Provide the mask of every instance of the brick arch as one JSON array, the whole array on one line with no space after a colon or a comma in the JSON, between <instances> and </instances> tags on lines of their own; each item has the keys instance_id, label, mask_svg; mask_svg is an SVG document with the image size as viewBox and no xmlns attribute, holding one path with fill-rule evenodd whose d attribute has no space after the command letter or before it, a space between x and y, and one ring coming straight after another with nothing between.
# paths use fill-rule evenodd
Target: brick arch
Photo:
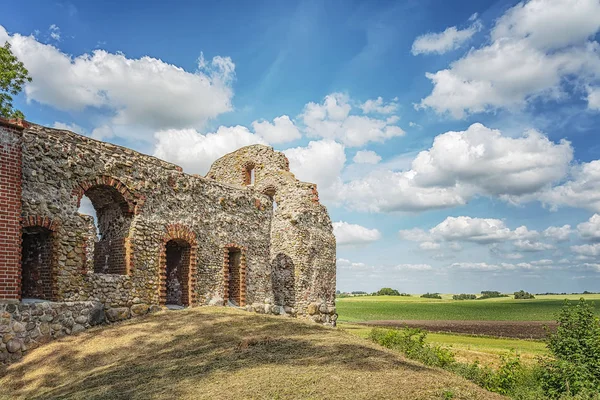
<instances>
[{"instance_id":1,"label":"brick arch","mask_svg":"<svg viewBox=\"0 0 600 400\"><path fill-rule=\"evenodd\" d=\"M25 251L30 249L31 242L25 239L25 231L32 231L32 236L42 234L48 235L46 244L50 248L40 249L38 241L37 252L39 253L35 253L35 258L40 260L44 259L47 264L46 278L48 287L42 289L42 296L34 296L41 297L46 300L54 301L57 300L57 277L58 255L59 240L57 232L60 225L58 221L43 215L23 215L21 225L22 239L20 259L20 267L18 272L19 278L19 298L23 298L23 283L29 279L23 276L24 268L24 263L28 259L23 256ZM44 255L44 251L50 253Z\"/></svg>"},{"instance_id":2,"label":"brick arch","mask_svg":"<svg viewBox=\"0 0 600 400\"><path fill-rule=\"evenodd\" d=\"M73 190L72 194L77 197L77 207L80 206L81 199L89 189L95 186L107 186L112 187L118 191L123 197L126 202L128 207L127 211L135 215L139 214L140 210L143 205L145 200L144 196L135 195L126 185L117 179L110 176L102 175L93 179L79 182Z\"/></svg>"},{"instance_id":3,"label":"brick arch","mask_svg":"<svg viewBox=\"0 0 600 400\"><path fill-rule=\"evenodd\" d=\"M185 271L185 275L187 278L183 293L183 302L189 306L196 305L196 299L197 265L197 241L195 233L187 226L180 224L170 224L166 226L166 231L161 243L159 257L159 283L158 287L159 303L164 306L167 301L167 250L166 252L167 243L173 240L178 241L182 241L186 243L190 246L189 253L189 263Z\"/></svg>"},{"instance_id":4,"label":"brick arch","mask_svg":"<svg viewBox=\"0 0 600 400\"><path fill-rule=\"evenodd\" d=\"M255 174L255 183L256 181L256 163L255 163L251 161L247 161L242 164L242 179L243 185L247 185L246 186L251 184L251 171L254 170Z\"/></svg>"},{"instance_id":5,"label":"brick arch","mask_svg":"<svg viewBox=\"0 0 600 400\"><path fill-rule=\"evenodd\" d=\"M229 243L224 246L223 253L224 262L223 263L223 291L224 305L227 305L231 297L235 296L239 296L239 306L242 307L246 305L246 254L247 248L235 243ZM232 288L230 288L230 266L231 256L235 253L239 253L239 272L238 270L239 285L234 289L240 292L238 293L232 293Z\"/></svg>"}]
</instances>

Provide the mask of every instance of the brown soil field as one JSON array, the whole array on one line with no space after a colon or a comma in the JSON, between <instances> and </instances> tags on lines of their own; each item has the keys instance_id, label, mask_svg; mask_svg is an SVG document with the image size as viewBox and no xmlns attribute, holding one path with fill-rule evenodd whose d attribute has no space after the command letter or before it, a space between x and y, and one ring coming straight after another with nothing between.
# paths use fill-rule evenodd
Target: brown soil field
<instances>
[{"instance_id":1,"label":"brown soil field","mask_svg":"<svg viewBox=\"0 0 600 400\"><path fill-rule=\"evenodd\" d=\"M404 327L421 328L433 332L442 332L466 334L527 339L542 339L546 337L546 327L552 331L556 329L556 323L551 321L475 321L453 320L375 320L366 322L359 324L370 326L393 327Z\"/></svg>"}]
</instances>

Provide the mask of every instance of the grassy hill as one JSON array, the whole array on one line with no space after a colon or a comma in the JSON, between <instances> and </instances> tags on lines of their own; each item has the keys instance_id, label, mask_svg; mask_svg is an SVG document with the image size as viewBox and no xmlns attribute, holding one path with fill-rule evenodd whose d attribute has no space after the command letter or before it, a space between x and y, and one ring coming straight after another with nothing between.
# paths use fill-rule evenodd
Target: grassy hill
<instances>
[{"instance_id":1,"label":"grassy hill","mask_svg":"<svg viewBox=\"0 0 600 400\"><path fill-rule=\"evenodd\" d=\"M178 311L164 312L104 328L96 328L76 336L64 338L31 351L22 361L0 370L0 398L5 399L224 399L291 399L296 398L327 399L499 399L503 397L488 392L452 374L410 361L397 354L348 333L286 318L257 315L225 308L205 307Z\"/></svg>"}]
</instances>

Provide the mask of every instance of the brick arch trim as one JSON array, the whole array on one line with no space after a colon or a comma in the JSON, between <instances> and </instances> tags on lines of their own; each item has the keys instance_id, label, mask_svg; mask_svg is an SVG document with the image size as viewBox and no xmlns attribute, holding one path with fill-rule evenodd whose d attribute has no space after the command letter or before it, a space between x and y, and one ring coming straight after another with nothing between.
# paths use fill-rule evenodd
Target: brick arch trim
<instances>
[{"instance_id":1,"label":"brick arch trim","mask_svg":"<svg viewBox=\"0 0 600 400\"><path fill-rule=\"evenodd\" d=\"M256 165L257 164L252 161L247 161L242 164L242 174L243 184L247 186L248 185L250 185L251 181L251 170L253 170L254 168L255 174L255 181L256 179Z\"/></svg>"},{"instance_id":2,"label":"brick arch trim","mask_svg":"<svg viewBox=\"0 0 600 400\"><path fill-rule=\"evenodd\" d=\"M52 249L50 265L51 285L50 292L51 290L51 301L56 301L58 292L57 287L57 278L58 256L59 239L57 233L60 224L58 220L54 220L44 215L24 215L22 218L22 228L37 227L41 227L50 231L52 244ZM22 261L21 255L19 256L20 264L18 275L19 275L19 299L23 298L22 297L21 289L20 285L22 280Z\"/></svg>"},{"instance_id":3,"label":"brick arch trim","mask_svg":"<svg viewBox=\"0 0 600 400\"><path fill-rule=\"evenodd\" d=\"M189 306L195 305L197 300L196 292L197 274L197 241L195 233L187 226L180 224L170 224L166 226L166 231L162 239L159 256L159 282L158 289L159 303L162 305L166 304L166 266L166 246L169 241L174 240L182 240L186 242L190 245L190 259L187 273L185 274L188 278L187 285L187 289L184 293L184 301Z\"/></svg>"},{"instance_id":4,"label":"brick arch trim","mask_svg":"<svg viewBox=\"0 0 600 400\"><path fill-rule=\"evenodd\" d=\"M240 302L239 306L242 307L246 305L246 275L247 263L246 256L247 248L235 243L229 243L224 246L223 253L223 293L224 305L228 305L229 295L229 255L231 249L235 249L241 252L240 267L239 265L240 271L239 270L240 277Z\"/></svg>"},{"instance_id":5,"label":"brick arch trim","mask_svg":"<svg viewBox=\"0 0 600 400\"><path fill-rule=\"evenodd\" d=\"M77 197L77 207L79 207L81 199L87 190L95 186L103 185L115 188L123 197L127 203L129 212L135 215L139 214L140 210L143 205L145 200L144 196L137 195L123 183L117 179L110 176L102 175L93 179L80 182L76 185L72 192L73 195Z\"/></svg>"}]
</instances>

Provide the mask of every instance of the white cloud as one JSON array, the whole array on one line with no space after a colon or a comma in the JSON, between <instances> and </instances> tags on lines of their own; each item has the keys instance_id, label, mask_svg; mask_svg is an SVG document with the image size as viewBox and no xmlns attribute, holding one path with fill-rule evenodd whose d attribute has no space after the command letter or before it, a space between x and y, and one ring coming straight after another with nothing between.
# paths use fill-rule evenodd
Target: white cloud
<instances>
[{"instance_id":1,"label":"white cloud","mask_svg":"<svg viewBox=\"0 0 600 400\"><path fill-rule=\"evenodd\" d=\"M518 240L514 242L514 246L521 251L532 252L542 251L547 250L553 249L555 247L553 245L537 241L525 240Z\"/></svg>"},{"instance_id":2,"label":"white cloud","mask_svg":"<svg viewBox=\"0 0 600 400\"><path fill-rule=\"evenodd\" d=\"M482 26L480 22L476 18L476 14L474 18L469 18L476 21L473 24L467 28L461 30L455 26L449 27L440 33L428 33L417 37L413 43L411 51L413 55L435 53L442 54L452 50L458 49L476 33L481 30Z\"/></svg>"},{"instance_id":3,"label":"white cloud","mask_svg":"<svg viewBox=\"0 0 600 400\"><path fill-rule=\"evenodd\" d=\"M386 104L381 96L376 99L369 99L364 103L359 106L365 114L371 113L388 114L392 114L398 109L398 105L396 101L393 101Z\"/></svg>"},{"instance_id":4,"label":"white cloud","mask_svg":"<svg viewBox=\"0 0 600 400\"><path fill-rule=\"evenodd\" d=\"M60 29L57 25L53 24L49 26L49 33L51 38L57 41L60 41L61 37Z\"/></svg>"},{"instance_id":5,"label":"white cloud","mask_svg":"<svg viewBox=\"0 0 600 400\"><path fill-rule=\"evenodd\" d=\"M581 223L577 225L577 229L580 236L584 239L595 241L600 241L600 214L594 214L587 222Z\"/></svg>"},{"instance_id":6,"label":"white cloud","mask_svg":"<svg viewBox=\"0 0 600 400\"><path fill-rule=\"evenodd\" d=\"M421 101L417 108L431 108L439 113L449 113L456 118L462 118L469 113L475 113L502 108L524 107L529 100L541 97L557 99L564 95L564 82L567 78L589 88L588 93L597 89L600 78L600 44L588 39L600 29L600 3L596 0L532 0L520 3L506 12L496 23L491 32L491 43L476 50L470 51L462 58L454 62L446 69L426 74L434 86L432 93Z\"/></svg>"},{"instance_id":7,"label":"white cloud","mask_svg":"<svg viewBox=\"0 0 600 400\"><path fill-rule=\"evenodd\" d=\"M540 265L534 266L530 263L526 263L524 262L515 264L509 263L490 264L483 262L459 262L451 264L447 267L450 269L454 269L470 271L493 272L528 270L537 269L545 267Z\"/></svg>"},{"instance_id":8,"label":"white cloud","mask_svg":"<svg viewBox=\"0 0 600 400\"><path fill-rule=\"evenodd\" d=\"M356 153L353 159L354 163L361 164L378 164L381 160L382 158L376 152L367 150L361 150Z\"/></svg>"},{"instance_id":9,"label":"white cloud","mask_svg":"<svg viewBox=\"0 0 600 400\"><path fill-rule=\"evenodd\" d=\"M423 242L419 244L420 249L428 251L437 250L441 248L441 244L439 243L428 241L427 242Z\"/></svg>"},{"instance_id":10,"label":"white cloud","mask_svg":"<svg viewBox=\"0 0 600 400\"><path fill-rule=\"evenodd\" d=\"M351 115L352 107L348 96L340 93L333 93L325 97L322 104L311 102L305 105L303 112L300 116L306 128L307 134L312 137L321 137L326 139L337 140L350 147L359 147L371 141L378 142L406 134L403 130L395 124L399 119L391 118L381 119L355 115Z\"/></svg>"},{"instance_id":11,"label":"white cloud","mask_svg":"<svg viewBox=\"0 0 600 400\"><path fill-rule=\"evenodd\" d=\"M600 87L593 88L589 87L587 89L588 96L587 97L588 104L588 108L592 110L600 110Z\"/></svg>"},{"instance_id":12,"label":"white cloud","mask_svg":"<svg viewBox=\"0 0 600 400\"><path fill-rule=\"evenodd\" d=\"M600 212L600 160L595 160L588 163L573 166L570 172L570 179L560 185L542 192L539 196L540 201L550 205L553 209L562 206L567 206L583 208L595 212Z\"/></svg>"},{"instance_id":13,"label":"white cloud","mask_svg":"<svg viewBox=\"0 0 600 400\"><path fill-rule=\"evenodd\" d=\"M351 224L343 221L333 222L333 229L335 237L336 237L337 245L357 245L370 243L379 240L381 236L380 232L376 229L371 229L355 224Z\"/></svg>"},{"instance_id":14,"label":"white cloud","mask_svg":"<svg viewBox=\"0 0 600 400\"><path fill-rule=\"evenodd\" d=\"M581 245L571 246L571 250L576 253L583 256L591 257L595 257L600 256L600 243L595 243L593 244L587 244Z\"/></svg>"},{"instance_id":15,"label":"white cloud","mask_svg":"<svg viewBox=\"0 0 600 400\"><path fill-rule=\"evenodd\" d=\"M569 240L569 237L572 232L571 226L567 224L561 227L557 227L553 226L549 227L543 231L543 236L554 240L558 242L567 241Z\"/></svg>"},{"instance_id":16,"label":"white cloud","mask_svg":"<svg viewBox=\"0 0 600 400\"><path fill-rule=\"evenodd\" d=\"M76 124L72 123L71 124L58 121L55 121L52 127L56 129L66 130L71 131L75 133L81 134L85 134L86 130L80 126Z\"/></svg>"},{"instance_id":17,"label":"white cloud","mask_svg":"<svg viewBox=\"0 0 600 400\"><path fill-rule=\"evenodd\" d=\"M317 184L319 194L322 199L334 199L337 197L336 192L336 187L341 183L340 175L345 163L346 159L344 146L336 142L329 140L323 140L321 141L312 141L305 147L291 148L283 151L289 160L290 164L290 170L300 180Z\"/></svg>"},{"instance_id":18,"label":"white cloud","mask_svg":"<svg viewBox=\"0 0 600 400\"><path fill-rule=\"evenodd\" d=\"M477 123L472 125L465 131L455 132L451 131L437 136L430 150L420 152L412 162L410 170L399 172L387 170L377 170L362 178L347 182L339 193L350 208L372 211L415 211L464 205L475 195L498 196L510 201L515 197L535 193L566 176L573 153L570 143L564 140L557 144L550 141L547 137L536 131L527 131L524 136L515 138L504 136L500 131L491 129Z\"/></svg>"},{"instance_id":19,"label":"white cloud","mask_svg":"<svg viewBox=\"0 0 600 400\"><path fill-rule=\"evenodd\" d=\"M274 144L289 142L301 138L301 133L287 115L282 115L282 116L274 118L273 123L266 121L254 121L252 124L253 129L257 135L263 138L266 142Z\"/></svg>"},{"instance_id":20,"label":"white cloud","mask_svg":"<svg viewBox=\"0 0 600 400\"><path fill-rule=\"evenodd\" d=\"M119 125L138 124L155 129L201 127L206 121L232 109L231 102L233 91L231 85L234 77L235 65L229 58L216 56L209 62L200 57L197 70L194 74L159 59L146 56L138 59L131 59L120 53L115 54L100 50L75 57L62 52L54 46L38 42L34 36L8 35L4 27L0 26L0 42L9 41L15 54L25 65L34 80L27 84L24 91L27 98L63 110L82 110L89 107L104 111L108 110L113 113L110 122Z\"/></svg>"},{"instance_id":21,"label":"white cloud","mask_svg":"<svg viewBox=\"0 0 600 400\"><path fill-rule=\"evenodd\" d=\"M154 156L179 165L187 172L205 175L214 161L220 157L241 147L264 142L261 138L253 134L245 127L241 126L225 127L221 126L215 133L200 134L194 129L187 129L179 130L173 129L160 131L155 134L156 141Z\"/></svg>"},{"instance_id":22,"label":"white cloud","mask_svg":"<svg viewBox=\"0 0 600 400\"><path fill-rule=\"evenodd\" d=\"M491 219L473 218L466 216L460 216L458 217L448 217L442 222L429 231L432 236L439 240L452 240L471 241L481 243L489 243L507 240L515 233L506 227L503 221L496 219Z\"/></svg>"},{"instance_id":23,"label":"white cloud","mask_svg":"<svg viewBox=\"0 0 600 400\"><path fill-rule=\"evenodd\" d=\"M398 264L395 268L395 269L403 271L429 271L433 269L431 265L427 264Z\"/></svg>"}]
</instances>

